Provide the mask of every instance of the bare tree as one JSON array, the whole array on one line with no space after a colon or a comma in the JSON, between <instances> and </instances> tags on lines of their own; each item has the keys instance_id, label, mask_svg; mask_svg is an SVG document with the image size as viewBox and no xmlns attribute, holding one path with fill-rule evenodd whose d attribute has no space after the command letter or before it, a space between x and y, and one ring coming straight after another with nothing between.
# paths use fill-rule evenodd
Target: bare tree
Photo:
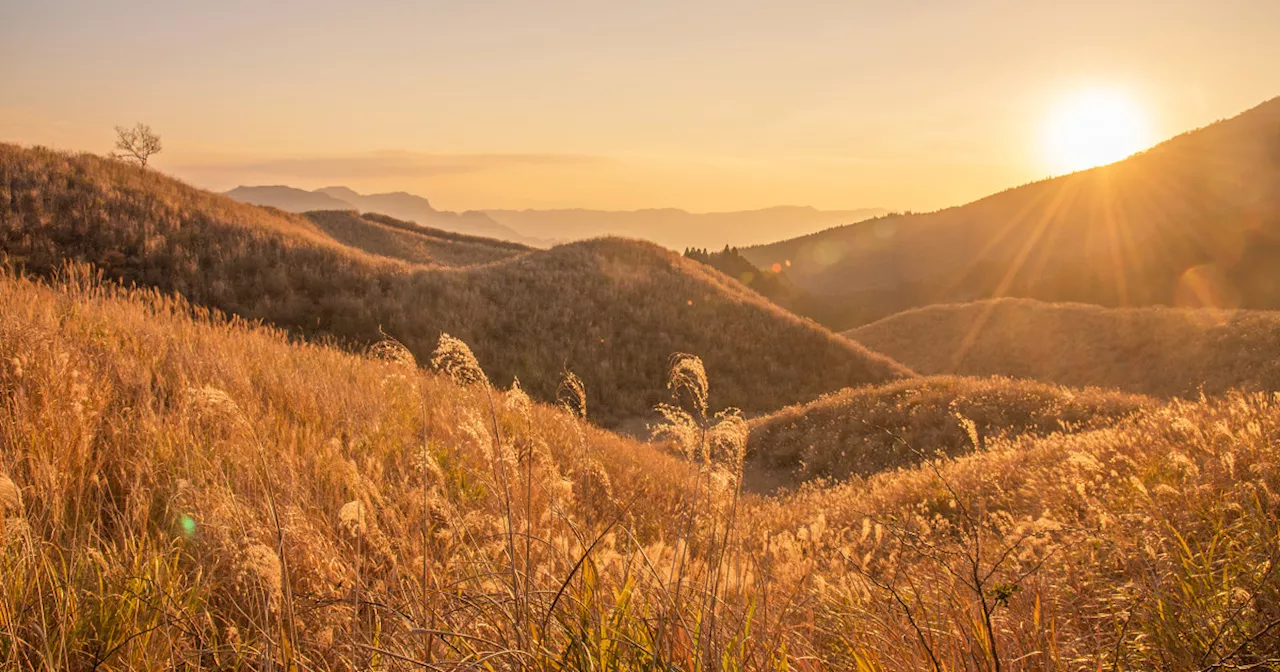
<instances>
[{"instance_id":1,"label":"bare tree","mask_svg":"<svg viewBox=\"0 0 1280 672\"><path fill-rule=\"evenodd\" d=\"M162 149L160 137L151 131L148 125L138 123L132 129L116 125L117 140L114 147L117 151L109 155L113 158L136 163L140 166L145 167L150 156L159 153Z\"/></svg>"}]
</instances>

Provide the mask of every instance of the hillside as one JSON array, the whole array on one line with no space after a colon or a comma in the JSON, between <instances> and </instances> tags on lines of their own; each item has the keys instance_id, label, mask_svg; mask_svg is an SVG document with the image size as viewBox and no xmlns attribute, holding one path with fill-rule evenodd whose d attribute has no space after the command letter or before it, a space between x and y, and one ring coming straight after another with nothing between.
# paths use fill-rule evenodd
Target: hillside
<instances>
[{"instance_id":1,"label":"hillside","mask_svg":"<svg viewBox=\"0 0 1280 672\"><path fill-rule=\"evenodd\" d=\"M822 297L844 314L825 323L835 329L855 327L912 307L1006 296L1118 306L1160 305L1202 307L1280 308L1280 268L1272 262L1280 252L1280 97L1230 119L1175 138L1118 163L1015 188L963 206L928 214L890 216L742 251L758 267L791 261L788 274L799 286Z\"/></svg>"},{"instance_id":2,"label":"hillside","mask_svg":"<svg viewBox=\"0 0 1280 672\"><path fill-rule=\"evenodd\" d=\"M860 221L883 214L885 210L876 208L841 211L822 211L810 207L781 206L749 211L694 213L674 208L660 208L629 211L613 211L578 209L532 210L486 210L486 214L497 221L535 237L554 240L572 240L608 235L615 235L649 240L672 249L691 247L718 249L724 246L756 245L777 239L781 232L799 235Z\"/></svg>"},{"instance_id":3,"label":"hillside","mask_svg":"<svg viewBox=\"0 0 1280 672\"><path fill-rule=\"evenodd\" d=\"M777 305L797 314L805 314L802 310L809 295L791 282L782 269L758 268L741 256L737 249L727 246L720 251L710 252L705 249L691 248L684 250L684 256L709 266L734 279Z\"/></svg>"},{"instance_id":4,"label":"hillside","mask_svg":"<svg viewBox=\"0 0 1280 672\"><path fill-rule=\"evenodd\" d=\"M1110 309L1080 304L1051 304L1025 299L1001 299L963 304L932 306L905 312L850 331L846 335L925 374L996 375L1033 379L1076 387L1097 386L1144 394L1195 397L1201 392L1219 394L1234 388L1280 392L1280 311L1228 311L1161 308Z\"/></svg>"},{"instance_id":5,"label":"hillside","mask_svg":"<svg viewBox=\"0 0 1280 672\"><path fill-rule=\"evenodd\" d=\"M369 213L363 215L351 210L341 211L324 210L307 212L305 216L319 228L339 243L374 254L419 264L456 267L481 264L506 259L531 250L521 244L460 234L424 227L385 216Z\"/></svg>"},{"instance_id":6,"label":"hillside","mask_svg":"<svg viewBox=\"0 0 1280 672\"><path fill-rule=\"evenodd\" d=\"M989 443L983 452L770 499L737 493L740 436L718 424L707 441L730 452L690 465L658 449L582 425L571 413L528 401L519 391L468 385L419 369L393 347L377 358L291 340L282 332L219 318L170 296L103 285L81 267L64 270L55 288L0 273L0 538L0 667L7 669L461 669L486 660L491 667L558 670L843 669L1264 669L1279 662L1276 497L1280 489L1280 404L1267 394L1150 409L1106 429ZM699 453L699 432L686 432L686 452Z\"/></svg>"},{"instance_id":7,"label":"hillside","mask_svg":"<svg viewBox=\"0 0 1280 672\"><path fill-rule=\"evenodd\" d=\"M495 221L484 213L475 211L462 213L436 210L426 198L402 192L364 195L345 187L329 187L312 191L285 186L241 186L226 192L226 196L251 204L275 207L289 212L300 213L316 210L354 210L364 213L378 213L426 227L439 229L455 233L544 246L543 241L533 239Z\"/></svg>"},{"instance_id":8,"label":"hillside","mask_svg":"<svg viewBox=\"0 0 1280 672\"><path fill-rule=\"evenodd\" d=\"M762 490L821 478L841 482L854 475L866 477L879 472L912 466L941 454L953 457L983 448L997 439L1085 431L1111 425L1155 403L1147 398L1094 388L1078 390L1025 380L931 376L829 394L809 403L789 407L751 421L746 488Z\"/></svg>"},{"instance_id":9,"label":"hillside","mask_svg":"<svg viewBox=\"0 0 1280 672\"><path fill-rule=\"evenodd\" d=\"M758 414L847 386L878 382L909 374L903 367L776 307L717 272L648 243L615 239L592 240L512 257L502 262L467 268L428 267L377 256L342 245L306 218L239 203L156 174L88 155L75 156L6 145L0 149L0 250L25 269L48 275L68 260L92 262L113 278L181 293L193 302L251 319L260 319L306 336L327 336L357 347L393 335L421 359L444 331L469 343L496 381L517 379L537 398L552 399L564 366L577 371L592 392L593 419L609 424L650 416L653 404L665 397L662 382L668 356L679 351L700 354L717 383L713 402Z\"/></svg>"},{"instance_id":10,"label":"hillside","mask_svg":"<svg viewBox=\"0 0 1280 672\"><path fill-rule=\"evenodd\" d=\"M739 253L739 249L726 246L721 251L711 252L705 249L689 248L685 250L684 256L711 267L736 280L776 305L790 312L813 320L821 324L837 319L844 314L836 307L792 282L785 269L780 265L773 268L758 268Z\"/></svg>"}]
</instances>

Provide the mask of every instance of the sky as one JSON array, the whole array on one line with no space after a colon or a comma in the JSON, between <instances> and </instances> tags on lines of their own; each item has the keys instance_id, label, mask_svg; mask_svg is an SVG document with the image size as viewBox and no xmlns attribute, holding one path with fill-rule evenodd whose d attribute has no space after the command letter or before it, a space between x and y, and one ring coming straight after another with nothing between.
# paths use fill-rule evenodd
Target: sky
<instances>
[{"instance_id":1,"label":"sky","mask_svg":"<svg viewBox=\"0 0 1280 672\"><path fill-rule=\"evenodd\" d=\"M1101 91L1125 99L1141 115L1147 144L1234 115L1280 94L1280 3L1275 0L1035 0L647 0L498 0L327 2L0 0L0 141L103 153L111 150L115 125L149 124L165 143L153 166L202 187L223 190L242 184L287 184L308 189L340 184L362 191L407 191L427 196L440 209L587 207L609 209L665 207L714 212L795 204L830 209L877 207L920 211L956 205L1063 170L1046 149L1046 128L1075 102Z\"/></svg>"}]
</instances>

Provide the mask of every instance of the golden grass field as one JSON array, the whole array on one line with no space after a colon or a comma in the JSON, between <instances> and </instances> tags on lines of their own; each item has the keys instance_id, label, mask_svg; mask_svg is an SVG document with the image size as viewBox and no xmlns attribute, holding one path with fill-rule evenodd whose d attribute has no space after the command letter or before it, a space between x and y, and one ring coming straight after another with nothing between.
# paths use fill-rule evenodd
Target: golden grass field
<instances>
[{"instance_id":1,"label":"golden grass field","mask_svg":"<svg viewBox=\"0 0 1280 672\"><path fill-rule=\"evenodd\" d=\"M1280 490L1280 397L1255 393L1136 409L1134 416L1100 429L986 440L972 453L766 499L740 491L741 460L748 428L737 415L714 415L716 387L693 358L676 360L666 440L650 446L585 424L572 384L558 409L485 383L463 346L447 339L427 372L392 344L363 355L291 340L285 333L214 315L161 293L102 285L86 267L69 267L53 287L7 273L0 280L1 500L5 509L0 581L0 666L19 669L291 668L776 669L1233 669L1272 659L1280 636L1280 587L1275 578Z\"/></svg>"}]
</instances>

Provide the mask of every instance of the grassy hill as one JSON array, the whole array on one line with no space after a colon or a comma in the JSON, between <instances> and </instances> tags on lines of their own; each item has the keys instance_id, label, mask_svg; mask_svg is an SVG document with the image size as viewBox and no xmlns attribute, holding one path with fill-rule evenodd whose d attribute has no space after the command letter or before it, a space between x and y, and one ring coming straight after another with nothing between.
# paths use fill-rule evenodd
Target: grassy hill
<instances>
[{"instance_id":1,"label":"grassy hill","mask_svg":"<svg viewBox=\"0 0 1280 672\"><path fill-rule=\"evenodd\" d=\"M306 218L339 243L374 254L418 264L452 267L472 266L510 258L532 249L520 244L455 233L421 226L374 213L361 214L355 211L322 210L305 213Z\"/></svg>"},{"instance_id":2,"label":"grassy hill","mask_svg":"<svg viewBox=\"0 0 1280 672\"><path fill-rule=\"evenodd\" d=\"M691 248L685 250L684 256L709 266L736 280L777 305L797 314L813 317L803 313L810 296L798 287L786 276L784 271L767 268L761 269L752 264L739 254L737 249L726 246L723 250L713 252L705 249Z\"/></svg>"},{"instance_id":3,"label":"grassy hill","mask_svg":"<svg viewBox=\"0 0 1280 672\"><path fill-rule=\"evenodd\" d=\"M545 670L722 669L1267 669L1280 649L1276 494L1280 489L1280 403L1271 395L1245 395L1147 410L1105 429L989 442L981 452L770 499L738 494L740 439L733 421L681 434L687 453L713 448L713 461L684 462L657 448L593 429L568 412L529 401L523 394L424 373L396 349L376 358L292 340L283 332L223 318L152 290L123 291L98 282L81 267L63 270L59 286L42 286L0 271L0 562L0 667L7 669L455 669L476 665Z\"/></svg>"},{"instance_id":4,"label":"grassy hill","mask_svg":"<svg viewBox=\"0 0 1280 672\"><path fill-rule=\"evenodd\" d=\"M592 240L514 256L481 266L448 268L404 262L344 245L308 218L235 202L154 173L95 157L0 145L0 250L21 267L47 275L69 260L92 262L112 278L180 293L192 302L251 319L261 319L302 335L330 337L356 347L392 334L420 358L428 354L442 331L468 342L496 381L517 378L536 398L553 399L561 370L570 367L588 384L594 419L608 424L651 415L653 404L664 398L663 377L669 355L679 351L700 354L717 383L713 401L758 414L847 386L885 381L909 374L903 367L815 324L786 313L724 275L651 244L617 239Z\"/></svg>"},{"instance_id":5,"label":"grassy hill","mask_svg":"<svg viewBox=\"0 0 1280 672\"><path fill-rule=\"evenodd\" d=\"M759 268L789 261L788 275L803 288L825 298L840 314L824 322L835 329L852 328L912 307L1008 296L1120 306L1162 305L1200 307L1280 308L1280 269L1273 262L1280 250L1280 99L1274 99L1236 117L1175 138L1118 163L1015 188L963 206L928 214L890 216L740 251Z\"/></svg>"},{"instance_id":6,"label":"grassy hill","mask_svg":"<svg viewBox=\"0 0 1280 672\"><path fill-rule=\"evenodd\" d=\"M1079 390L1025 380L932 376L830 394L808 403L786 408L751 421L746 487L756 489L795 484L820 478L842 481L853 475L863 476L914 465L940 454L954 456L982 449L994 439L1084 431L1114 424L1119 420L1155 404L1147 398L1094 388Z\"/></svg>"},{"instance_id":7,"label":"grassy hill","mask_svg":"<svg viewBox=\"0 0 1280 672\"><path fill-rule=\"evenodd\" d=\"M1027 299L1000 299L970 303L934 306L907 311L845 333L877 352L888 354L924 374L997 375L1033 379L1076 387L1096 386L1159 396L1197 396L1201 390L1216 395L1235 388L1280 391L1280 313L1269 311L1232 311L1177 309L1159 307L1114 309L1078 304L1050 304Z\"/></svg>"}]
</instances>

